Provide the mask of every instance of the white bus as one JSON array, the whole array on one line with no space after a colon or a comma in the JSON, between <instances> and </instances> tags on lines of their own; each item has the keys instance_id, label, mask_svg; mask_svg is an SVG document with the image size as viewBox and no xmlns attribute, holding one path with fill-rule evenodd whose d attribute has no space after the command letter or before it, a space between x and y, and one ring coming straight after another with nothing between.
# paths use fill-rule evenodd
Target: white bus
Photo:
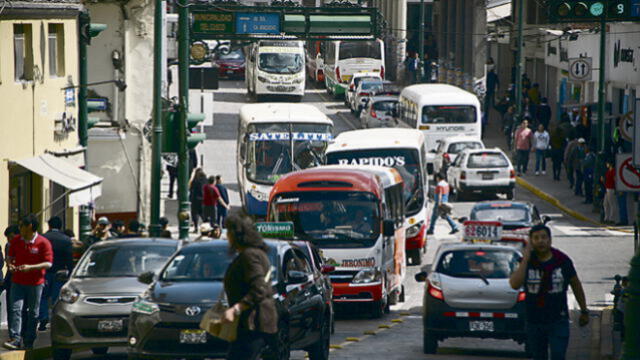
<instances>
[{"instance_id":1,"label":"white bus","mask_svg":"<svg viewBox=\"0 0 640 360\"><path fill-rule=\"evenodd\" d=\"M326 52L324 55L324 75L327 92L335 96L344 95L353 74L360 72L378 72L383 80L384 79L385 69L385 62L384 41L379 40L339 41L331 41L326 43Z\"/></svg>"},{"instance_id":2,"label":"white bus","mask_svg":"<svg viewBox=\"0 0 640 360\"><path fill-rule=\"evenodd\" d=\"M420 264L422 251L426 249L426 230L428 226L427 206L429 186L425 163L426 157L425 137L419 130L390 128L371 129L350 131L340 133L326 151L327 164L366 165L393 167L399 172L403 179L404 186L403 197L405 205L406 250L408 259L414 265Z\"/></svg>"},{"instance_id":3,"label":"white bus","mask_svg":"<svg viewBox=\"0 0 640 360\"><path fill-rule=\"evenodd\" d=\"M427 170L432 174L437 141L444 138L461 135L468 136L480 139L482 130L481 121L482 116L480 103L476 95L454 86L443 84L420 84L409 86L402 90L399 101L398 118L410 128L422 130L425 135L427 147Z\"/></svg>"},{"instance_id":4,"label":"white bus","mask_svg":"<svg viewBox=\"0 0 640 360\"><path fill-rule=\"evenodd\" d=\"M282 176L287 173L323 164L326 147L332 138L333 122L324 114L314 106L303 104L281 103L246 104L240 109L237 145L237 175L240 195L244 209L248 214L262 218L266 217L268 199L273 184Z\"/></svg>"},{"instance_id":5,"label":"white bus","mask_svg":"<svg viewBox=\"0 0 640 360\"><path fill-rule=\"evenodd\" d=\"M246 64L246 84L249 95L255 95L258 100L265 95L279 95L295 97L297 101L301 101L304 95L305 87L305 57L304 42L295 40L261 40L248 46Z\"/></svg>"}]
</instances>

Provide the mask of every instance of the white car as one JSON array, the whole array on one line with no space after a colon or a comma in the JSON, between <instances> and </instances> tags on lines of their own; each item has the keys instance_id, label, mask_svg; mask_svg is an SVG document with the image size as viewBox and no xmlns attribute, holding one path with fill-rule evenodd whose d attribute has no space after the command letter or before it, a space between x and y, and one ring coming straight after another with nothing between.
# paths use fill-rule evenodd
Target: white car
<instances>
[{"instance_id":1,"label":"white car","mask_svg":"<svg viewBox=\"0 0 640 360\"><path fill-rule=\"evenodd\" d=\"M361 81L365 79L372 79L382 81L379 73L375 72L360 72L354 74L350 81L348 85L347 91L345 93L345 100L344 98L345 105L351 108L351 104L355 95L355 91Z\"/></svg>"},{"instance_id":2,"label":"white car","mask_svg":"<svg viewBox=\"0 0 640 360\"><path fill-rule=\"evenodd\" d=\"M448 163L451 164L456 160L458 154L465 149L469 148L472 149L484 149L485 146L481 139L475 137L465 136L456 136L452 137L446 138L437 141L436 149L431 150L431 152L435 153L435 157L433 165L434 173L437 173L441 171L444 161L448 156Z\"/></svg>"},{"instance_id":3,"label":"white car","mask_svg":"<svg viewBox=\"0 0 640 360\"><path fill-rule=\"evenodd\" d=\"M447 172L447 179L458 202L473 193L491 194L502 193L506 195L507 199L512 200L515 194L515 186L516 178L514 169L509 159L502 150L495 148L491 149L466 149L461 152L456 159L450 166Z\"/></svg>"},{"instance_id":4,"label":"white car","mask_svg":"<svg viewBox=\"0 0 640 360\"><path fill-rule=\"evenodd\" d=\"M368 128L391 127L397 127L398 123L394 116L395 115L398 103L398 96L371 96L360 116L361 128Z\"/></svg>"},{"instance_id":5,"label":"white car","mask_svg":"<svg viewBox=\"0 0 640 360\"><path fill-rule=\"evenodd\" d=\"M382 89L382 88L386 82L382 80L374 79L362 79L359 83L351 97L351 102L349 105L351 112L358 116L360 112L364 107L368 98L375 92Z\"/></svg>"}]
</instances>

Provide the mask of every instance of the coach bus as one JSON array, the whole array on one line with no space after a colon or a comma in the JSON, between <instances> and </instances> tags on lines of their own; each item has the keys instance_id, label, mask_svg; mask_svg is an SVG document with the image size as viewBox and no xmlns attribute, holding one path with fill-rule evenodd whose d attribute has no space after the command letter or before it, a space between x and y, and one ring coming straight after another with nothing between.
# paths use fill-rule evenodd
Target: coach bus
<instances>
[{"instance_id":1,"label":"coach bus","mask_svg":"<svg viewBox=\"0 0 640 360\"><path fill-rule=\"evenodd\" d=\"M324 78L327 92L336 96L344 95L353 74L360 72L378 72L383 80L385 73L385 62L384 41L379 40L339 41L330 41L325 44L326 52L323 57L324 63Z\"/></svg>"},{"instance_id":2,"label":"coach bus","mask_svg":"<svg viewBox=\"0 0 640 360\"><path fill-rule=\"evenodd\" d=\"M402 177L395 169L382 167L340 166L322 166L285 175L275 184L270 196L268 222L293 222L295 238L310 241L320 248L328 264L337 267L330 275L335 303L357 303L368 304L373 317L379 317L389 310L389 306L405 300L403 282L406 270L404 246L405 242L403 188Z\"/></svg>"}]
</instances>

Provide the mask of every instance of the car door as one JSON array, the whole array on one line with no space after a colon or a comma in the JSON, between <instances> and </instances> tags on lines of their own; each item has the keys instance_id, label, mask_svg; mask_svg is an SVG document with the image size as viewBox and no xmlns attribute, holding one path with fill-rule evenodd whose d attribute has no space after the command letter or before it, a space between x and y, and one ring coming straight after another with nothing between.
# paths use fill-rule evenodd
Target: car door
<instances>
[{"instance_id":1,"label":"car door","mask_svg":"<svg viewBox=\"0 0 640 360\"><path fill-rule=\"evenodd\" d=\"M283 258L283 272L286 294L289 304L288 314L289 318L289 339L293 348L302 341L306 335L310 316L309 312L311 295L310 285L312 284L313 277L308 262L303 254L298 250L288 249ZM298 271L305 272L307 276L307 281L303 283L293 284L290 282L289 275L291 271Z\"/></svg>"},{"instance_id":2,"label":"car door","mask_svg":"<svg viewBox=\"0 0 640 360\"><path fill-rule=\"evenodd\" d=\"M456 160L449 168L447 171L447 182L451 185L456 189L460 188L459 187L458 183L459 183L458 179L460 171L461 165L464 161L466 157L466 154L461 154Z\"/></svg>"},{"instance_id":3,"label":"car door","mask_svg":"<svg viewBox=\"0 0 640 360\"><path fill-rule=\"evenodd\" d=\"M444 146L444 140L441 139L436 141L435 154L435 156L433 164L434 171L435 173L439 172L442 166L442 157L443 153L442 151L445 147Z\"/></svg>"}]
</instances>

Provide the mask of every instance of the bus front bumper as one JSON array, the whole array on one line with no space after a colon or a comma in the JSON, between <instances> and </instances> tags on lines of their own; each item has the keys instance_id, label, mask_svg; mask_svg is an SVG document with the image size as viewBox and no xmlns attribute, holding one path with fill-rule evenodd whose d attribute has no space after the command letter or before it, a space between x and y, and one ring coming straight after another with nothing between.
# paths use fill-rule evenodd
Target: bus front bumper
<instances>
[{"instance_id":1,"label":"bus front bumper","mask_svg":"<svg viewBox=\"0 0 640 360\"><path fill-rule=\"evenodd\" d=\"M382 300L383 291L381 282L374 282L376 283L363 284L341 283L332 283L333 289L333 302L338 303L365 302L373 302Z\"/></svg>"}]
</instances>

